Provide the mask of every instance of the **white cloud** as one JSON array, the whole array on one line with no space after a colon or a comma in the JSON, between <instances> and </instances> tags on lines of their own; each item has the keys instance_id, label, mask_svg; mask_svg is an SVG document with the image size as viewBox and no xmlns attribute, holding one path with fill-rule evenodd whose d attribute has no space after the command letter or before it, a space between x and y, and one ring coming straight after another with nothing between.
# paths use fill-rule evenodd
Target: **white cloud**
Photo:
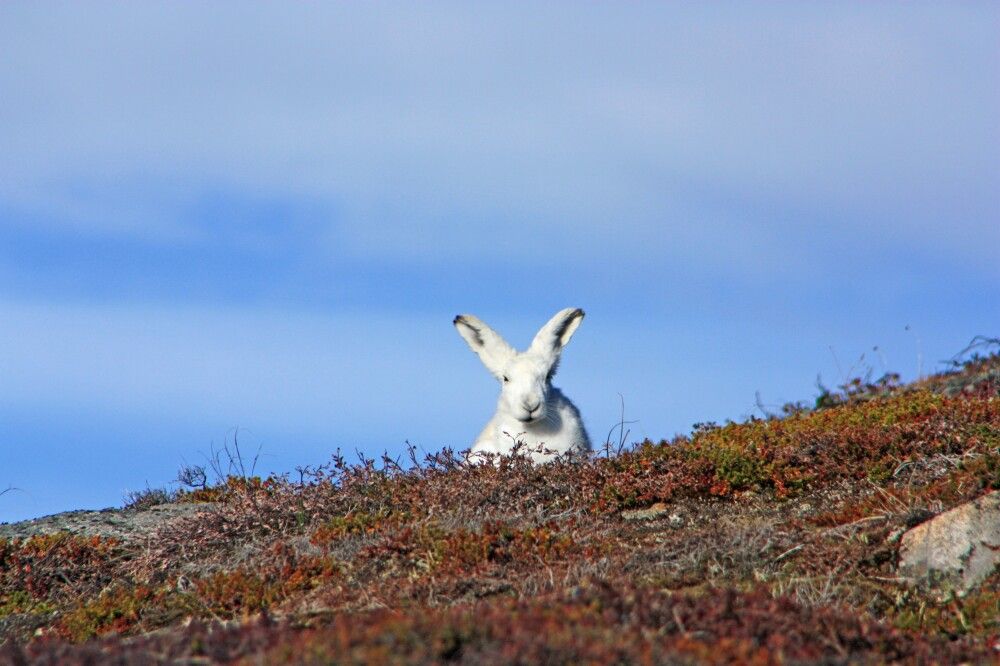
<instances>
[{"instance_id":1,"label":"white cloud","mask_svg":"<svg viewBox=\"0 0 1000 666\"><path fill-rule=\"evenodd\" d=\"M796 227L821 224L864 245L889 236L985 266L995 264L988 247L1000 244L997 210L1000 96L993 36L998 14L994 7L840 5L836 9L763 5L720 12L717 8L438 6L115 5L46 7L9 3L0 8L0 90L0 198L10 206L42 211L53 224L174 241L191 231L164 212L178 209L156 197L179 198L207 183L237 190L324 199L343 213L334 236L340 248L368 257L415 263L493 252L535 262L560 242L569 257L592 260L610 251L639 259L698 257L708 269L741 265L745 271L783 255ZM106 191L137 177L165 183L166 193L85 200L76 189ZM824 252L804 245L804 264L814 263ZM491 232L500 223L508 230L497 239Z\"/></svg>"}]
</instances>

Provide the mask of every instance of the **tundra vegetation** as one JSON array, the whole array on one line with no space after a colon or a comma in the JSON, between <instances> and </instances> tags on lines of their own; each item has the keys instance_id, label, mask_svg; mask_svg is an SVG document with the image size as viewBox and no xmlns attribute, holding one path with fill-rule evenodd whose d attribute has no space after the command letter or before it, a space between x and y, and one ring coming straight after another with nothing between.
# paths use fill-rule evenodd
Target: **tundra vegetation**
<instances>
[{"instance_id":1,"label":"tundra vegetation","mask_svg":"<svg viewBox=\"0 0 1000 666\"><path fill-rule=\"evenodd\" d=\"M449 450L410 460L333 460L295 475L263 478L236 472L210 484L198 470L185 469L186 489L139 494L127 512L164 502L194 506L138 536L121 539L63 533L0 539L0 663L197 663L666 663L981 663L1000 659L1000 571L966 594L905 579L898 570L899 538L909 527L1000 487L1000 355L967 357L945 372L902 386L895 376L850 381L836 391L823 390L814 405L788 405L782 412L738 423L698 424L689 435L535 465L525 456L504 457L495 465L469 465Z\"/></svg>"}]
</instances>

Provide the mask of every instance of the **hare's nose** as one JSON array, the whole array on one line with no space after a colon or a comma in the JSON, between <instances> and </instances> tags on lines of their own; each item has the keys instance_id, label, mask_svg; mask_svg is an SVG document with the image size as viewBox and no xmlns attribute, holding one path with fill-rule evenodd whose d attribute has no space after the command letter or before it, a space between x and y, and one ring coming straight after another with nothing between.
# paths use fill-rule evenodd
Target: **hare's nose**
<instances>
[{"instance_id":1,"label":"hare's nose","mask_svg":"<svg viewBox=\"0 0 1000 666\"><path fill-rule=\"evenodd\" d=\"M540 401L536 400L534 401L524 401L523 405L529 414L537 410L540 405Z\"/></svg>"}]
</instances>

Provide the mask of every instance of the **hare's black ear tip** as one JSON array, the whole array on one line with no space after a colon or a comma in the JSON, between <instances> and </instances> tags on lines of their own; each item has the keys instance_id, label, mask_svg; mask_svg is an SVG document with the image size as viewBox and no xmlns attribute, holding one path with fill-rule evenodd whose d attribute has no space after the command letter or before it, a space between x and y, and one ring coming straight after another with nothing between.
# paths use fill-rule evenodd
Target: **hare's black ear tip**
<instances>
[{"instance_id":1,"label":"hare's black ear tip","mask_svg":"<svg viewBox=\"0 0 1000 666\"><path fill-rule=\"evenodd\" d=\"M581 308L576 308L574 312L573 311L573 315L581 318L585 316L586 315L585 311Z\"/></svg>"},{"instance_id":2,"label":"hare's black ear tip","mask_svg":"<svg viewBox=\"0 0 1000 666\"><path fill-rule=\"evenodd\" d=\"M453 320L453 325L457 325L456 326L460 323L464 323L464 319L463 315L456 315Z\"/></svg>"}]
</instances>

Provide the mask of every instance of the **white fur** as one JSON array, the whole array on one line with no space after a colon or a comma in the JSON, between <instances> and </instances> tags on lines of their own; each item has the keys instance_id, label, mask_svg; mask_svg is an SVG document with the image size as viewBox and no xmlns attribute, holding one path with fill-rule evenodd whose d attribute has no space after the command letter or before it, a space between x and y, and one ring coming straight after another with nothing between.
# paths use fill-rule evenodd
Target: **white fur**
<instances>
[{"instance_id":1,"label":"white fur","mask_svg":"<svg viewBox=\"0 0 1000 666\"><path fill-rule=\"evenodd\" d=\"M509 454L517 443L523 443L524 451L535 462L546 462L561 453L590 451L591 445L577 407L550 383L557 369L562 350L571 338L585 315L582 309L566 307L541 328L526 352L517 352L498 334L474 315L458 315L453 322L459 332L486 367L500 381L501 391L495 414L480 433L471 448L470 459L480 461L488 458L488 454Z\"/></svg>"}]
</instances>

